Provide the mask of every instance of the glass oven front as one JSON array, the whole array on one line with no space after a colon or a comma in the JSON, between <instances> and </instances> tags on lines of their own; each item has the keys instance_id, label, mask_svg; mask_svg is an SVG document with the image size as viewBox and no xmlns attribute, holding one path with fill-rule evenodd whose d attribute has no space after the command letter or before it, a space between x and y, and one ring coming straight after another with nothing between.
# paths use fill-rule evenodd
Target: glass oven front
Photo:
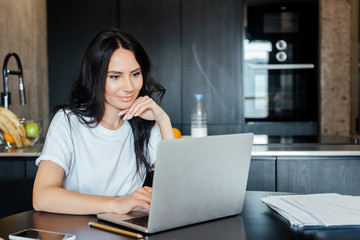
<instances>
[{"instance_id":1,"label":"glass oven front","mask_svg":"<svg viewBox=\"0 0 360 240\"><path fill-rule=\"evenodd\" d=\"M294 123L318 123L318 86L317 53L318 40L317 33L317 5L313 5L310 9L308 5L291 3L291 5L279 4L263 6L247 6L246 18L246 38L243 45L243 95L245 124L251 125L251 131L260 134L267 134L266 129L260 123L271 123L274 127L278 126L279 132L284 125ZM312 125L311 132L303 132L308 135L317 134L317 130ZM287 127L285 132L290 135L291 127ZM259 126L258 130L253 128Z\"/></svg>"}]
</instances>

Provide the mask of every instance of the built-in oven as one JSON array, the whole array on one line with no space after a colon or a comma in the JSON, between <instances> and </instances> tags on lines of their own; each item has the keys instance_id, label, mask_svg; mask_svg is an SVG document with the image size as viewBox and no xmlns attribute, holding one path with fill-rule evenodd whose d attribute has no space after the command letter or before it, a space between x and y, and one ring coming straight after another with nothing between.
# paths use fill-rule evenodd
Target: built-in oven
<instances>
[{"instance_id":1,"label":"built-in oven","mask_svg":"<svg viewBox=\"0 0 360 240\"><path fill-rule=\"evenodd\" d=\"M300 2L290 1L286 3L261 4L253 5L247 4L245 8L245 36L243 48L243 99L245 130L258 134L281 135L317 135L318 111L318 8L317 2Z\"/></svg>"}]
</instances>

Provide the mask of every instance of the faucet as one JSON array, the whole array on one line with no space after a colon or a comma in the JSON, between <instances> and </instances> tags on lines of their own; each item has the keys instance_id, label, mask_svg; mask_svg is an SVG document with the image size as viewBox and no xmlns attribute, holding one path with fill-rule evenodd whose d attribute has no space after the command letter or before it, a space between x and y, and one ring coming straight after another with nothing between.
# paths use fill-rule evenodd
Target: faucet
<instances>
[{"instance_id":1,"label":"faucet","mask_svg":"<svg viewBox=\"0 0 360 240\"><path fill-rule=\"evenodd\" d=\"M18 75L19 77L19 91L20 103L21 105L25 105L26 101L24 84L23 77L22 65L19 56L15 53L9 53L5 58L3 65L3 88L4 92L0 95L2 95L1 101L2 99L4 107L8 109L10 102L10 95L9 90L8 75ZM18 70L17 71L9 70L7 69L7 65L9 60L12 56L15 57L18 66Z\"/></svg>"}]
</instances>

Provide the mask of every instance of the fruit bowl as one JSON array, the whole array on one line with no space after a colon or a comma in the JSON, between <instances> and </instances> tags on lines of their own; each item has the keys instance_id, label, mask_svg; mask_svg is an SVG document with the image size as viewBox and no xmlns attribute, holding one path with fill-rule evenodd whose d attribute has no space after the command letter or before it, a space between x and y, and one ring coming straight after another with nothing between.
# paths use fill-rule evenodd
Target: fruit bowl
<instances>
[{"instance_id":1,"label":"fruit bowl","mask_svg":"<svg viewBox=\"0 0 360 240\"><path fill-rule=\"evenodd\" d=\"M0 124L2 131L3 141L5 145L5 148L22 148L35 145L34 144L39 140L40 134L42 130L42 119L33 120L21 118L18 120L9 120L5 121L0 119Z\"/></svg>"}]
</instances>

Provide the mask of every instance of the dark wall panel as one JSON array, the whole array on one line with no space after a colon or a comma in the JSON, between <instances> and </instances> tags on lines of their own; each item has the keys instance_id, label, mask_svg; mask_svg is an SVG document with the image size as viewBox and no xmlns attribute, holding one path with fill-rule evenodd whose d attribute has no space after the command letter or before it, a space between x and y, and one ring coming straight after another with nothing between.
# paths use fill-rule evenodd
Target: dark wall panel
<instances>
[{"instance_id":1,"label":"dark wall panel","mask_svg":"<svg viewBox=\"0 0 360 240\"><path fill-rule=\"evenodd\" d=\"M49 69L49 84L50 106L50 113L55 106L64 102L68 95L71 84L80 66L82 58L87 46L96 33L108 27L117 27L117 0L107 0L106 3L102 0L80 1L62 0L64 1L47 1L47 7L48 29L48 47Z\"/></svg>"},{"instance_id":2,"label":"dark wall panel","mask_svg":"<svg viewBox=\"0 0 360 240\"><path fill-rule=\"evenodd\" d=\"M144 0L121 0L120 9L120 27L135 37L143 46L149 55L154 65L154 77L166 88L167 92L164 97L161 105L170 117L174 126L181 128L181 57L180 34L180 0L171 0L173 1L163 0L152 1Z\"/></svg>"},{"instance_id":3,"label":"dark wall panel","mask_svg":"<svg viewBox=\"0 0 360 240\"><path fill-rule=\"evenodd\" d=\"M168 90L161 104L170 117L174 127L179 128L185 136L190 134L190 115L194 93L203 93L208 112L209 134L219 134L241 132L242 111L241 102L241 64L243 1L233 0L195 0L158 0L154 1L142 0L112 0L105 2L98 0L71 2L67 0L62 2L48 1L49 84L50 90L50 109L66 100L71 84L79 68L83 54L89 42L98 31L108 27L118 27L128 32L140 41L148 53L155 68L154 77Z\"/></svg>"},{"instance_id":4,"label":"dark wall panel","mask_svg":"<svg viewBox=\"0 0 360 240\"><path fill-rule=\"evenodd\" d=\"M190 123L190 116L193 99L193 95L197 93L203 93L208 114L209 134L214 133L211 125L223 125L240 124L241 98L241 68L242 22L243 8L242 1L232 0L227 0L225 5L223 0L200 0L196 1L190 0L182 0L182 34L183 56L183 92L182 96L183 110L183 123L189 125ZM229 132L234 132L239 131L237 126Z\"/></svg>"}]
</instances>

